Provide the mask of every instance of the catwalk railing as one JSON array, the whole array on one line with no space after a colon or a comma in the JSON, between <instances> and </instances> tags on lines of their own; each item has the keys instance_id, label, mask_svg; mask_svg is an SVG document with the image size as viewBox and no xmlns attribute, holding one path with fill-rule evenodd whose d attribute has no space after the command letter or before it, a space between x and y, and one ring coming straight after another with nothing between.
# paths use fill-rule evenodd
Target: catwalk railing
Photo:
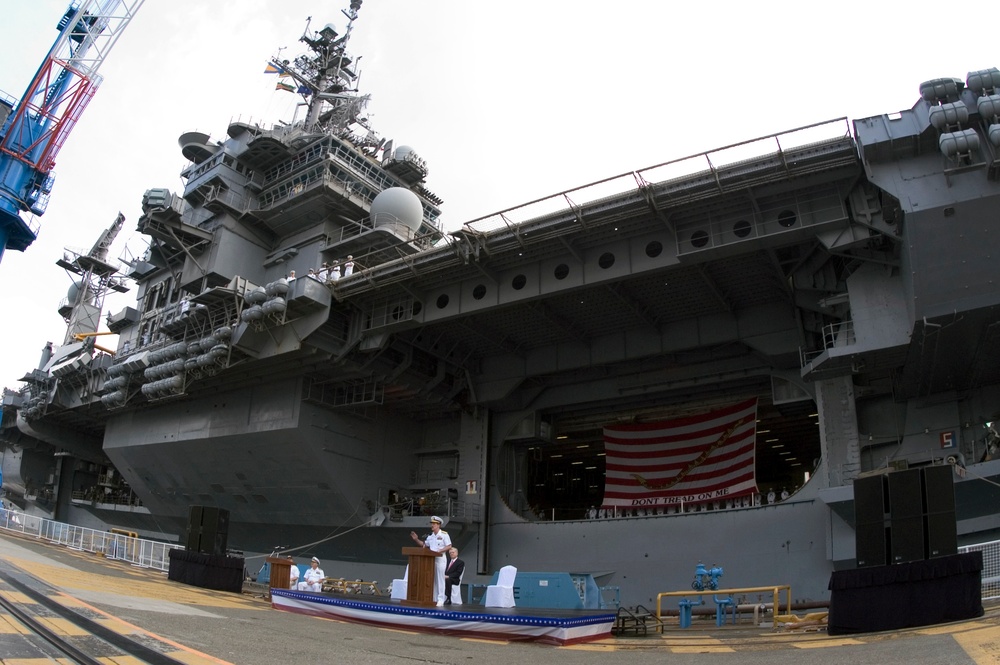
<instances>
[{"instance_id":1,"label":"catwalk railing","mask_svg":"<svg viewBox=\"0 0 1000 665\"><path fill-rule=\"evenodd\" d=\"M68 524L0 508L0 529L19 533L75 550L89 552L114 560L124 561L136 566L155 569L166 572L169 567L169 550L179 546L174 544L144 539L122 533L111 531L102 531Z\"/></svg>"}]
</instances>

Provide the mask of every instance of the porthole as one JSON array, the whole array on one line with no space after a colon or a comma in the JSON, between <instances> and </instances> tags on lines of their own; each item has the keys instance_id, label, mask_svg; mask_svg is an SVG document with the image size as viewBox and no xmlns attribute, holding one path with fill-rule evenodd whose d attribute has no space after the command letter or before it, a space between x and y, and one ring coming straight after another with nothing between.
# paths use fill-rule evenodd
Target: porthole
<instances>
[{"instance_id":1,"label":"porthole","mask_svg":"<svg viewBox=\"0 0 1000 665\"><path fill-rule=\"evenodd\" d=\"M557 280L563 280L568 276L569 272L569 268L567 264L562 263L557 265L554 269L554 275Z\"/></svg>"},{"instance_id":2,"label":"porthole","mask_svg":"<svg viewBox=\"0 0 1000 665\"><path fill-rule=\"evenodd\" d=\"M692 233L690 243L697 248L703 248L708 244L709 238L708 233L703 230L699 230Z\"/></svg>"},{"instance_id":3,"label":"porthole","mask_svg":"<svg viewBox=\"0 0 1000 665\"><path fill-rule=\"evenodd\" d=\"M419 302L414 302L412 306L412 314L415 318L422 310L422 304Z\"/></svg>"},{"instance_id":4,"label":"porthole","mask_svg":"<svg viewBox=\"0 0 1000 665\"><path fill-rule=\"evenodd\" d=\"M645 250L646 255L650 258L654 258L659 256L663 250L663 246L661 242L657 241L651 241L646 245Z\"/></svg>"},{"instance_id":5,"label":"porthole","mask_svg":"<svg viewBox=\"0 0 1000 665\"><path fill-rule=\"evenodd\" d=\"M607 269L613 266L615 262L615 258L614 254L609 252L604 252L599 258L598 263L599 267L603 269Z\"/></svg>"},{"instance_id":6,"label":"porthole","mask_svg":"<svg viewBox=\"0 0 1000 665\"><path fill-rule=\"evenodd\" d=\"M518 290L522 290L526 285L526 276L523 274L517 274L512 280L511 284L513 289Z\"/></svg>"},{"instance_id":7,"label":"porthole","mask_svg":"<svg viewBox=\"0 0 1000 665\"><path fill-rule=\"evenodd\" d=\"M796 214L790 210L782 210L778 215L777 219L780 226L787 228L791 227L796 224L797 219Z\"/></svg>"},{"instance_id":8,"label":"porthole","mask_svg":"<svg viewBox=\"0 0 1000 665\"><path fill-rule=\"evenodd\" d=\"M740 220L735 223L733 227L733 234L740 238L744 238L750 235L752 231L752 226L747 220Z\"/></svg>"},{"instance_id":9,"label":"porthole","mask_svg":"<svg viewBox=\"0 0 1000 665\"><path fill-rule=\"evenodd\" d=\"M477 284L473 289L472 294L474 299L481 300L485 297L487 290L484 284Z\"/></svg>"},{"instance_id":10,"label":"porthole","mask_svg":"<svg viewBox=\"0 0 1000 665\"><path fill-rule=\"evenodd\" d=\"M447 294L441 294L437 299L436 304L439 309L443 309L447 307L449 303L449 298Z\"/></svg>"},{"instance_id":11,"label":"porthole","mask_svg":"<svg viewBox=\"0 0 1000 665\"><path fill-rule=\"evenodd\" d=\"M394 321L399 321L403 315L403 311L402 307L397 305L392 308L391 312L391 316Z\"/></svg>"}]
</instances>

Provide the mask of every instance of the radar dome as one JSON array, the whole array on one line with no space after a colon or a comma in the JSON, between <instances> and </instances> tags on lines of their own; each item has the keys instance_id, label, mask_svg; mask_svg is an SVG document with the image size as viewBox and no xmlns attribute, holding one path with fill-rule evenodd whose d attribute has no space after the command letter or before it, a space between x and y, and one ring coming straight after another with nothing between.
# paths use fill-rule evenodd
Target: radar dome
<instances>
[{"instance_id":1,"label":"radar dome","mask_svg":"<svg viewBox=\"0 0 1000 665\"><path fill-rule=\"evenodd\" d=\"M81 281L74 281L68 289L66 298L69 303L72 304L76 303L82 285Z\"/></svg>"},{"instance_id":2,"label":"radar dome","mask_svg":"<svg viewBox=\"0 0 1000 665\"><path fill-rule=\"evenodd\" d=\"M404 160L408 155L415 152L413 148L409 146L405 145L400 145L394 150L393 155L393 159L400 161Z\"/></svg>"},{"instance_id":3,"label":"radar dome","mask_svg":"<svg viewBox=\"0 0 1000 665\"><path fill-rule=\"evenodd\" d=\"M423 215L423 209L420 200L415 193L408 189L397 187L393 187L383 191L376 196L371 205L371 216L375 226L398 223L402 223L412 231L416 232L422 223Z\"/></svg>"}]
</instances>

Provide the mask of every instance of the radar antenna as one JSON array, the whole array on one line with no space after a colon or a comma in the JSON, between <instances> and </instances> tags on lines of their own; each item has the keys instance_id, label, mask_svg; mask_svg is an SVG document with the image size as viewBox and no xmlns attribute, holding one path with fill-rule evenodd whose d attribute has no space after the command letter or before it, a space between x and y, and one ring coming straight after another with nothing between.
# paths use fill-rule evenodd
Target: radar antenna
<instances>
[{"instance_id":1,"label":"radar antenna","mask_svg":"<svg viewBox=\"0 0 1000 665\"><path fill-rule=\"evenodd\" d=\"M315 131L346 135L350 125L357 122L368 101L368 96L357 95L358 74L356 70L357 61L346 50L363 0L352 0L349 9L342 11L348 22L343 35L339 34L333 25L329 24L315 32L310 29L312 17L307 17L305 30L300 41L310 46L311 54L301 55L291 62L276 55L269 62L285 76L292 78L296 84L296 91L307 100L308 110L303 124L306 131Z\"/></svg>"},{"instance_id":2,"label":"radar antenna","mask_svg":"<svg viewBox=\"0 0 1000 665\"><path fill-rule=\"evenodd\" d=\"M78 339L78 335L97 333L105 298L109 290L123 293L128 291L124 278L118 275L119 266L107 262L108 249L126 220L120 211L114 222L100 236L87 255L67 247L56 264L71 274L73 284L66 298L59 306L59 312L67 323L67 330L64 344Z\"/></svg>"},{"instance_id":3,"label":"radar antenna","mask_svg":"<svg viewBox=\"0 0 1000 665\"><path fill-rule=\"evenodd\" d=\"M89 257L105 262L107 258L109 248L122 228L125 220L124 216L120 211L116 219L109 228L104 231L88 254Z\"/></svg>"}]
</instances>

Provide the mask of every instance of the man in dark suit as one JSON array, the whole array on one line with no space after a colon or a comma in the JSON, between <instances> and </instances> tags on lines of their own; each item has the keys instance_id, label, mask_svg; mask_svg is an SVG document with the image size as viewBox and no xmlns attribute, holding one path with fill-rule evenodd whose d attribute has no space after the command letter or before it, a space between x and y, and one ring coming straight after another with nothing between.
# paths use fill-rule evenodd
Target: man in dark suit
<instances>
[{"instance_id":1,"label":"man in dark suit","mask_svg":"<svg viewBox=\"0 0 1000 665\"><path fill-rule=\"evenodd\" d=\"M452 546L448 551L449 560L445 572L445 597L444 604L448 605L452 604L452 589L453 585L459 585L464 572L465 562L458 558L458 549Z\"/></svg>"}]
</instances>

